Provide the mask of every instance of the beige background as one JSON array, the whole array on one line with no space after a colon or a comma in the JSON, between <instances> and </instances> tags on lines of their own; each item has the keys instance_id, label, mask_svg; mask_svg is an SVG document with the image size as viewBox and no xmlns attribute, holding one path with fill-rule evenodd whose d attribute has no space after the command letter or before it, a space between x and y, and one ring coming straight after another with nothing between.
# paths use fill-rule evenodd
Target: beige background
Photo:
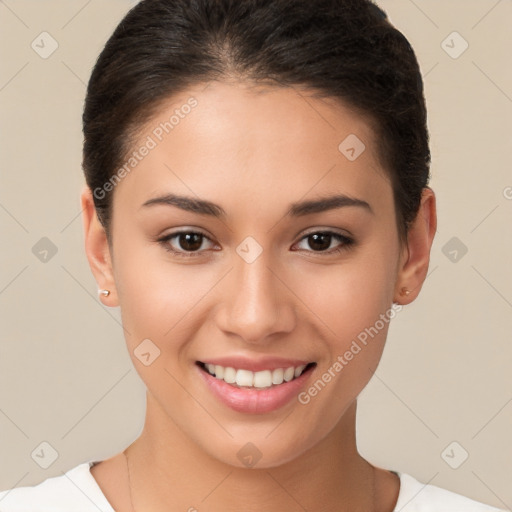
<instances>
[{"instance_id":1,"label":"beige background","mask_svg":"<svg viewBox=\"0 0 512 512\"><path fill-rule=\"evenodd\" d=\"M381 0L393 23L409 38L419 58L425 80L433 158L431 185L437 193L439 222L429 274L420 297L393 320L382 362L359 400L358 435L360 452L374 464L410 473L421 480L503 508L512 508L512 345L510 333L512 326L512 190L511 153L512 75L510 67L512 4L509 0ZM133 2L114 0L47 1L7 0L0 2L0 63L1 146L0 221L2 232L0 283L1 342L0 349L0 489L34 484L65 471L85 460L105 458L119 452L138 436L144 420L145 390L126 352L118 310L101 306L83 249L79 196L83 181L81 170L81 110L87 81L94 61L109 35ZM45 30L60 45L52 55L43 60L30 45ZM463 54L454 59L441 47L444 40L455 30L470 44ZM44 440L58 452L58 459L44 470L31 456ZM31 249L43 237L49 238L59 251L43 263ZM450 261L454 242L469 251L456 261ZM446 463L459 461L465 449L470 457L456 470ZM462 40L447 38L452 53L462 48ZM455 450L444 450L456 440Z\"/></svg>"}]
</instances>

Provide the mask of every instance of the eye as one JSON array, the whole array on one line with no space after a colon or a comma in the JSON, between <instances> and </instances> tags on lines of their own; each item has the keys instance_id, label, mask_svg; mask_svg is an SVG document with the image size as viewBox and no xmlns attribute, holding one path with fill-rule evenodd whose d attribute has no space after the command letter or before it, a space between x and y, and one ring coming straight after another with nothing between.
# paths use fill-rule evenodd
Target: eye
<instances>
[{"instance_id":1,"label":"eye","mask_svg":"<svg viewBox=\"0 0 512 512\"><path fill-rule=\"evenodd\" d=\"M307 250L305 251L312 252L329 254L338 253L347 250L354 244L354 240L346 236L336 232L330 231L319 231L315 232L312 232L303 237L300 242L305 241L314 251ZM331 243L335 240L341 243L333 248L332 249Z\"/></svg>"},{"instance_id":2,"label":"eye","mask_svg":"<svg viewBox=\"0 0 512 512\"><path fill-rule=\"evenodd\" d=\"M200 232L192 231L180 231L178 232L171 233L157 240L166 250L178 256L189 257L197 256L196 253L201 252L202 245L205 240L211 241L206 235ZM174 246L171 240L176 239Z\"/></svg>"},{"instance_id":3,"label":"eye","mask_svg":"<svg viewBox=\"0 0 512 512\"><path fill-rule=\"evenodd\" d=\"M203 242L208 241L213 243L210 238L201 232L193 231L179 231L167 235L157 240L163 246L165 250L179 257L193 257L198 256L204 251ZM354 240L346 236L336 232L330 231L319 231L306 234L299 243L305 241L314 250L300 249L309 252L325 254L334 254L347 250L354 244ZM331 245L336 240L340 243L333 248Z\"/></svg>"}]
</instances>

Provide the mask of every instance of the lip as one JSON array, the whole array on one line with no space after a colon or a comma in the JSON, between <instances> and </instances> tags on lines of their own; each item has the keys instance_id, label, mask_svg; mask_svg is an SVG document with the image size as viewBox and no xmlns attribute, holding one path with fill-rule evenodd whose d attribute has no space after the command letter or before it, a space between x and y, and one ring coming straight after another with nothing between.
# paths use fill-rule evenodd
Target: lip
<instances>
[{"instance_id":1,"label":"lip","mask_svg":"<svg viewBox=\"0 0 512 512\"><path fill-rule=\"evenodd\" d=\"M307 365L313 361L309 361L296 359L274 358L267 357L259 359L250 359L242 357L223 357L219 358L201 360L200 363L218 365L225 367L231 367L237 369L242 369L249 370L254 372L266 370L273 370L281 368L285 369L292 366L297 367L303 365Z\"/></svg>"},{"instance_id":2,"label":"lip","mask_svg":"<svg viewBox=\"0 0 512 512\"><path fill-rule=\"evenodd\" d=\"M260 389L238 388L227 383L223 380L217 378L210 374L197 363L195 366L201 377L210 391L219 401L233 410L238 412L250 414L262 414L274 411L287 404L300 393L301 389L305 387L313 372L317 364L314 364L298 377L288 382L284 382L279 385L264 389ZM238 366L239 369L249 369ZM271 369L267 365L265 369ZM287 366L294 366L294 364L290 364ZM276 368L281 368L281 366L276 366Z\"/></svg>"}]
</instances>

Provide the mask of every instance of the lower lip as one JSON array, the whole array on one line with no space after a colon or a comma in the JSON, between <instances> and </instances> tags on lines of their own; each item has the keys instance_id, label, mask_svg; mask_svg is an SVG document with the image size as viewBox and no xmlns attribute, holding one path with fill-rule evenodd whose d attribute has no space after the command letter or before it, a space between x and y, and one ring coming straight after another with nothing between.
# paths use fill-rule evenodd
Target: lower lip
<instances>
[{"instance_id":1,"label":"lower lip","mask_svg":"<svg viewBox=\"0 0 512 512\"><path fill-rule=\"evenodd\" d=\"M211 392L223 403L237 412L257 414L266 413L273 411L285 405L298 395L301 389L309 378L315 366L310 367L308 370L292 380L269 388L260 389L238 388L227 383L223 380L215 377L196 365L197 369L206 383Z\"/></svg>"}]
</instances>

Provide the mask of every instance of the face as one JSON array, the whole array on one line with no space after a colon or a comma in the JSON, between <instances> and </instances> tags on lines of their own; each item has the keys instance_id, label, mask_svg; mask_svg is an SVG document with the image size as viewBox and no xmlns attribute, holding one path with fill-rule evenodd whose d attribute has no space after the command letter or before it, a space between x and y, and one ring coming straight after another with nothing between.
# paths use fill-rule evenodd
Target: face
<instances>
[{"instance_id":1,"label":"face","mask_svg":"<svg viewBox=\"0 0 512 512\"><path fill-rule=\"evenodd\" d=\"M124 175L113 191L112 262L115 287L131 359L148 390L154 414L180 428L196 446L216 459L242 467L239 450L251 442L261 454L260 467L272 467L295 458L331 434L379 364L389 326L400 256L391 183L378 161L375 137L365 119L333 100L319 99L295 88L250 88L246 85L214 82L190 89L168 101L142 131ZM339 195L330 203L315 203Z\"/></svg>"}]
</instances>

